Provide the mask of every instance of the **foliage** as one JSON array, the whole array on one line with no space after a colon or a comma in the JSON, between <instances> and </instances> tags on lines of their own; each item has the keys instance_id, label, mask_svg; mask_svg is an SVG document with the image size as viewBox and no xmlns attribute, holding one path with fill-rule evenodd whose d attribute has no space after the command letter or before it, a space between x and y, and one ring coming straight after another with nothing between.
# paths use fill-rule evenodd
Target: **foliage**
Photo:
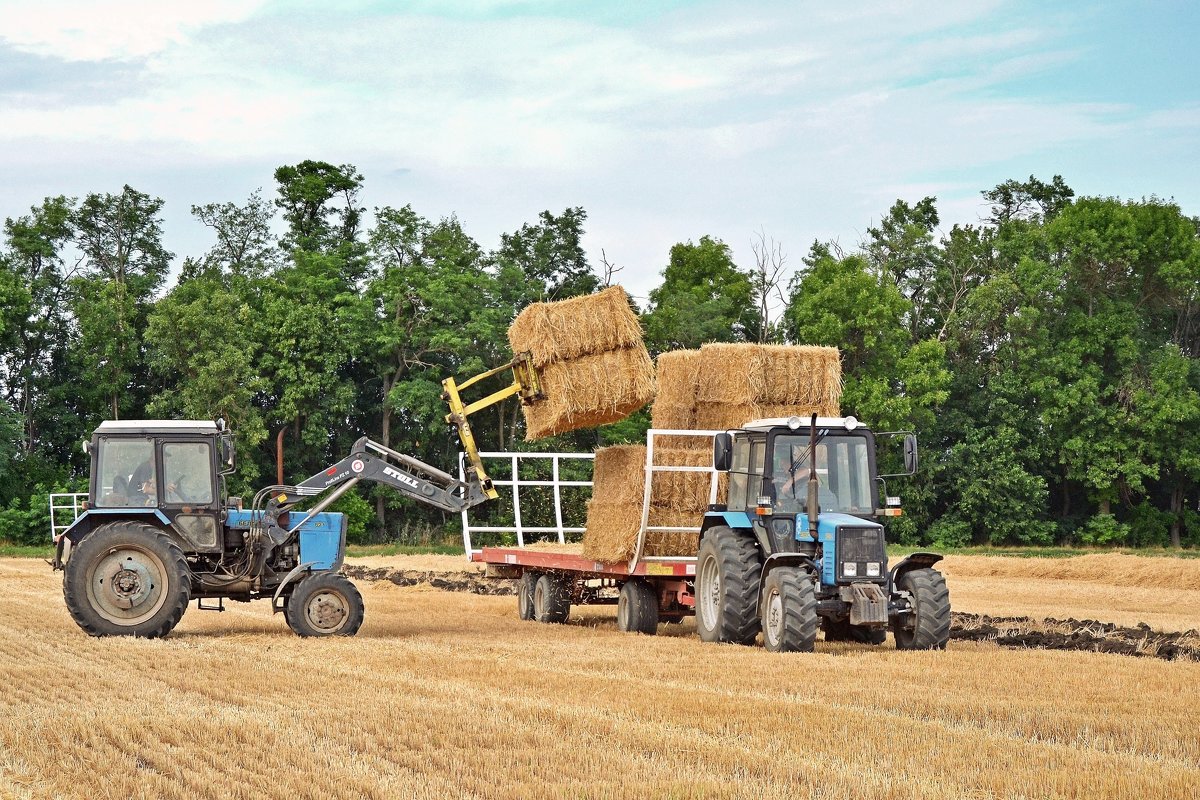
<instances>
[{"instance_id":1,"label":"foliage","mask_svg":"<svg viewBox=\"0 0 1200 800\"><path fill-rule=\"evenodd\" d=\"M890 525L891 540L913 546L1093 544L1200 547L1200 240L1196 222L1171 201L1078 197L1059 175L1045 182L1032 175L981 192L990 210L981 223L942 230L936 198L899 199L871 225L857 249L815 242L788 284L780 314L767 314L785 254L761 231L756 273L737 266L729 247L712 235L674 245L642 316L648 346L655 352L717 341L780 341L841 347L845 380L843 407L877 430L915 430L922 440L921 473L888 480L888 493L902 495L905 515ZM0 270L0 518L4 537L43 542L45 492L86 479L87 461L77 445L103 418L224 417L236 433L239 467L229 489L244 496L274 477L275 439L282 431L285 479L298 481L327 467L364 435L455 473L459 442L444 421L443 379L477 374L509 360L506 326L527 304L593 292L603 281L585 255L585 209L545 210L486 249L456 216L428 219L409 206L376 208L369 229L360 198L364 177L354 165L307 160L276 169L273 201L254 191L245 201L193 206L192 212L214 237L208 251L185 254L172 284L172 255L163 241L163 201L126 186L113 193L50 197L4 225ZM458 520L381 488L345 496L356 541L438 542ZM650 419L645 411L603 428L526 443L519 404L511 399L471 417L475 437L490 450L579 451L642 439ZM509 502L478 508L477 519L498 525L512 520ZM880 469L899 472L897 440L879 439ZM506 385L505 374L471 388L481 397ZM522 509L544 514L548 501L532 491ZM570 495L567 514L581 516L585 497ZM586 465L571 463L563 472L586 479Z\"/></svg>"}]
</instances>

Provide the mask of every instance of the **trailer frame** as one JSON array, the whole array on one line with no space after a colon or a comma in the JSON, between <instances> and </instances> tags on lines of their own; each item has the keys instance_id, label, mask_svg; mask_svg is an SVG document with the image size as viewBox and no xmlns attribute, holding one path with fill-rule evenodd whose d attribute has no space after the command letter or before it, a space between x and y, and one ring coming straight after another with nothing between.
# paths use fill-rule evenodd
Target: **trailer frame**
<instances>
[{"instance_id":1,"label":"trailer frame","mask_svg":"<svg viewBox=\"0 0 1200 800\"><path fill-rule=\"evenodd\" d=\"M579 554L527 548L524 534L554 534L560 544L567 544L567 534L583 534L583 527L563 525L561 486L592 486L592 481L561 481L559 471L562 459L595 459L592 453L540 453L480 452L480 459L508 460L513 471L509 480L493 480L495 486L513 491L514 526L472 526L468 509L462 512L464 549L468 560L485 565L486 577L519 580L518 605L522 618L551 622L566 622L570 605L618 605L618 628L653 633L659 621L677 622L695 613L694 582L697 562L694 556L646 556L647 536L659 532L692 532L699 538L701 526L650 526L649 517L654 475L669 472L697 472L710 474L709 504L717 502L718 474L711 466L654 464L656 441L673 437L715 436L720 430L651 429L647 432L645 474L641 512L641 522L633 553L628 562L604 563ZM554 488L555 526L525 526L520 504L521 486L549 486ZM483 532L515 533L517 547L474 547L472 534ZM520 478L521 465L541 459L552 460L552 480ZM467 472L466 454L459 455L460 474ZM541 597L554 608L539 608L535 598Z\"/></svg>"}]
</instances>

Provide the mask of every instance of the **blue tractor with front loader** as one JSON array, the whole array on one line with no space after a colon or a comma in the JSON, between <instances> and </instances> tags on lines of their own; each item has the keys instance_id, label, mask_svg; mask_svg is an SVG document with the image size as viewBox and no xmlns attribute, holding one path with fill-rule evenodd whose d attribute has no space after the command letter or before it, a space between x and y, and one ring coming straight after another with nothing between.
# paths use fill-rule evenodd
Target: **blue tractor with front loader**
<instances>
[{"instance_id":1,"label":"blue tractor with front loader","mask_svg":"<svg viewBox=\"0 0 1200 800\"><path fill-rule=\"evenodd\" d=\"M695 589L697 629L703 641L752 644L761 630L767 650L810 652L820 629L825 639L881 644L891 628L898 649L917 650L944 649L949 638L952 611L944 576L933 567L943 556L925 552L913 553L889 568L882 520L900 515L899 498L887 497L883 479L876 469L876 436L852 417L827 418L807 418L762 419L714 437L714 469L728 473L728 503L711 507L702 524L696 568ZM916 435L901 431L906 475L914 474L918 465Z\"/></svg>"},{"instance_id":2,"label":"blue tractor with front loader","mask_svg":"<svg viewBox=\"0 0 1200 800\"><path fill-rule=\"evenodd\" d=\"M363 436L345 457L295 485L279 483L259 489L246 507L242 498L227 496L225 478L234 471L234 442L223 421L142 420L102 422L83 446L91 458L88 496L83 512L55 540L54 569L64 571L64 599L73 618L84 631L94 636L127 635L151 638L164 636L174 628L193 599L202 610L223 610L225 601L268 599L294 632L302 636L354 635L364 620L362 595L340 571L345 554L346 518L326 508L359 481L376 482L441 511L457 513L498 496L483 467L468 420L470 415L511 396L529 404L543 398L538 376L526 353L507 364L458 383L452 377L443 382L443 396L450 408L445 421L456 429L471 468L464 480ZM473 403L464 403L460 391L510 369L513 383Z\"/></svg>"}]
</instances>

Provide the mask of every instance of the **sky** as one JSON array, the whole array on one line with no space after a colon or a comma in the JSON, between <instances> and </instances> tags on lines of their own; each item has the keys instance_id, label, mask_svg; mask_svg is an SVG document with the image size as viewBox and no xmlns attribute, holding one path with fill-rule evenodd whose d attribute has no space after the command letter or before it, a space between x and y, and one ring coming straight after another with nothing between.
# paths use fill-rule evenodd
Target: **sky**
<instances>
[{"instance_id":1,"label":"sky","mask_svg":"<svg viewBox=\"0 0 1200 800\"><path fill-rule=\"evenodd\" d=\"M485 249L545 210L582 206L588 214L585 248L596 265L602 255L623 268L616 278L642 301L657 283L672 244L712 236L729 244L740 266L753 265L752 241L761 234L776 241L795 268L816 239L853 248L897 199L937 198L943 231L987 217L980 192L1008 179L1060 175L1080 195L1172 198L1189 215L1200 215L1200 7L1193 2L862 2L562 2L527 0L376 2L0 0L0 218L19 216L48 196L120 191L124 184L164 200L165 243L179 260L208 250L212 233L190 215L191 205L244 200L259 186L272 197L274 168L308 159L354 164L366 178L360 199L368 208L409 205L431 220L455 214Z\"/></svg>"}]
</instances>

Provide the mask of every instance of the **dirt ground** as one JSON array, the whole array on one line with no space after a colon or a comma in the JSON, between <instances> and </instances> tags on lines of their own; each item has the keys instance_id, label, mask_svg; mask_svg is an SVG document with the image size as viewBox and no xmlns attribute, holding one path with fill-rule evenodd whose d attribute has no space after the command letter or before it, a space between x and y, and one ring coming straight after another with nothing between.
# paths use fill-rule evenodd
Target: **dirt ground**
<instances>
[{"instance_id":1,"label":"dirt ground","mask_svg":"<svg viewBox=\"0 0 1200 800\"><path fill-rule=\"evenodd\" d=\"M76 629L62 605L61 578L35 559L0 559L0 576L8 597L0 628L0 797L621 797L1012 798L1195 797L1200 780L1200 662L1008 647L989 640L954 639L945 653L905 653L891 647L818 642L815 654L777 656L756 648L704 645L690 623L663 625L655 638L619 633L610 608L578 609L564 627L518 621L513 597L439 590L426 581L403 587L386 580L361 580L368 620L356 638L312 641L295 638L265 604L235 605L222 614L188 611L175 633L163 640L91 639ZM992 588L976 592L973 583L1019 578L973 575L965 562L956 576L947 563L956 610L1024 618L1053 602L1044 576L1009 601L1018 613L987 606ZM1114 622L1117 615L1181 619L1176 595L1110 610L1101 591L1082 614L1049 614ZM430 563L389 560L370 568L446 576ZM961 617L961 627L1019 625ZM462 559L448 559L458 574L470 569Z\"/></svg>"}]
</instances>

